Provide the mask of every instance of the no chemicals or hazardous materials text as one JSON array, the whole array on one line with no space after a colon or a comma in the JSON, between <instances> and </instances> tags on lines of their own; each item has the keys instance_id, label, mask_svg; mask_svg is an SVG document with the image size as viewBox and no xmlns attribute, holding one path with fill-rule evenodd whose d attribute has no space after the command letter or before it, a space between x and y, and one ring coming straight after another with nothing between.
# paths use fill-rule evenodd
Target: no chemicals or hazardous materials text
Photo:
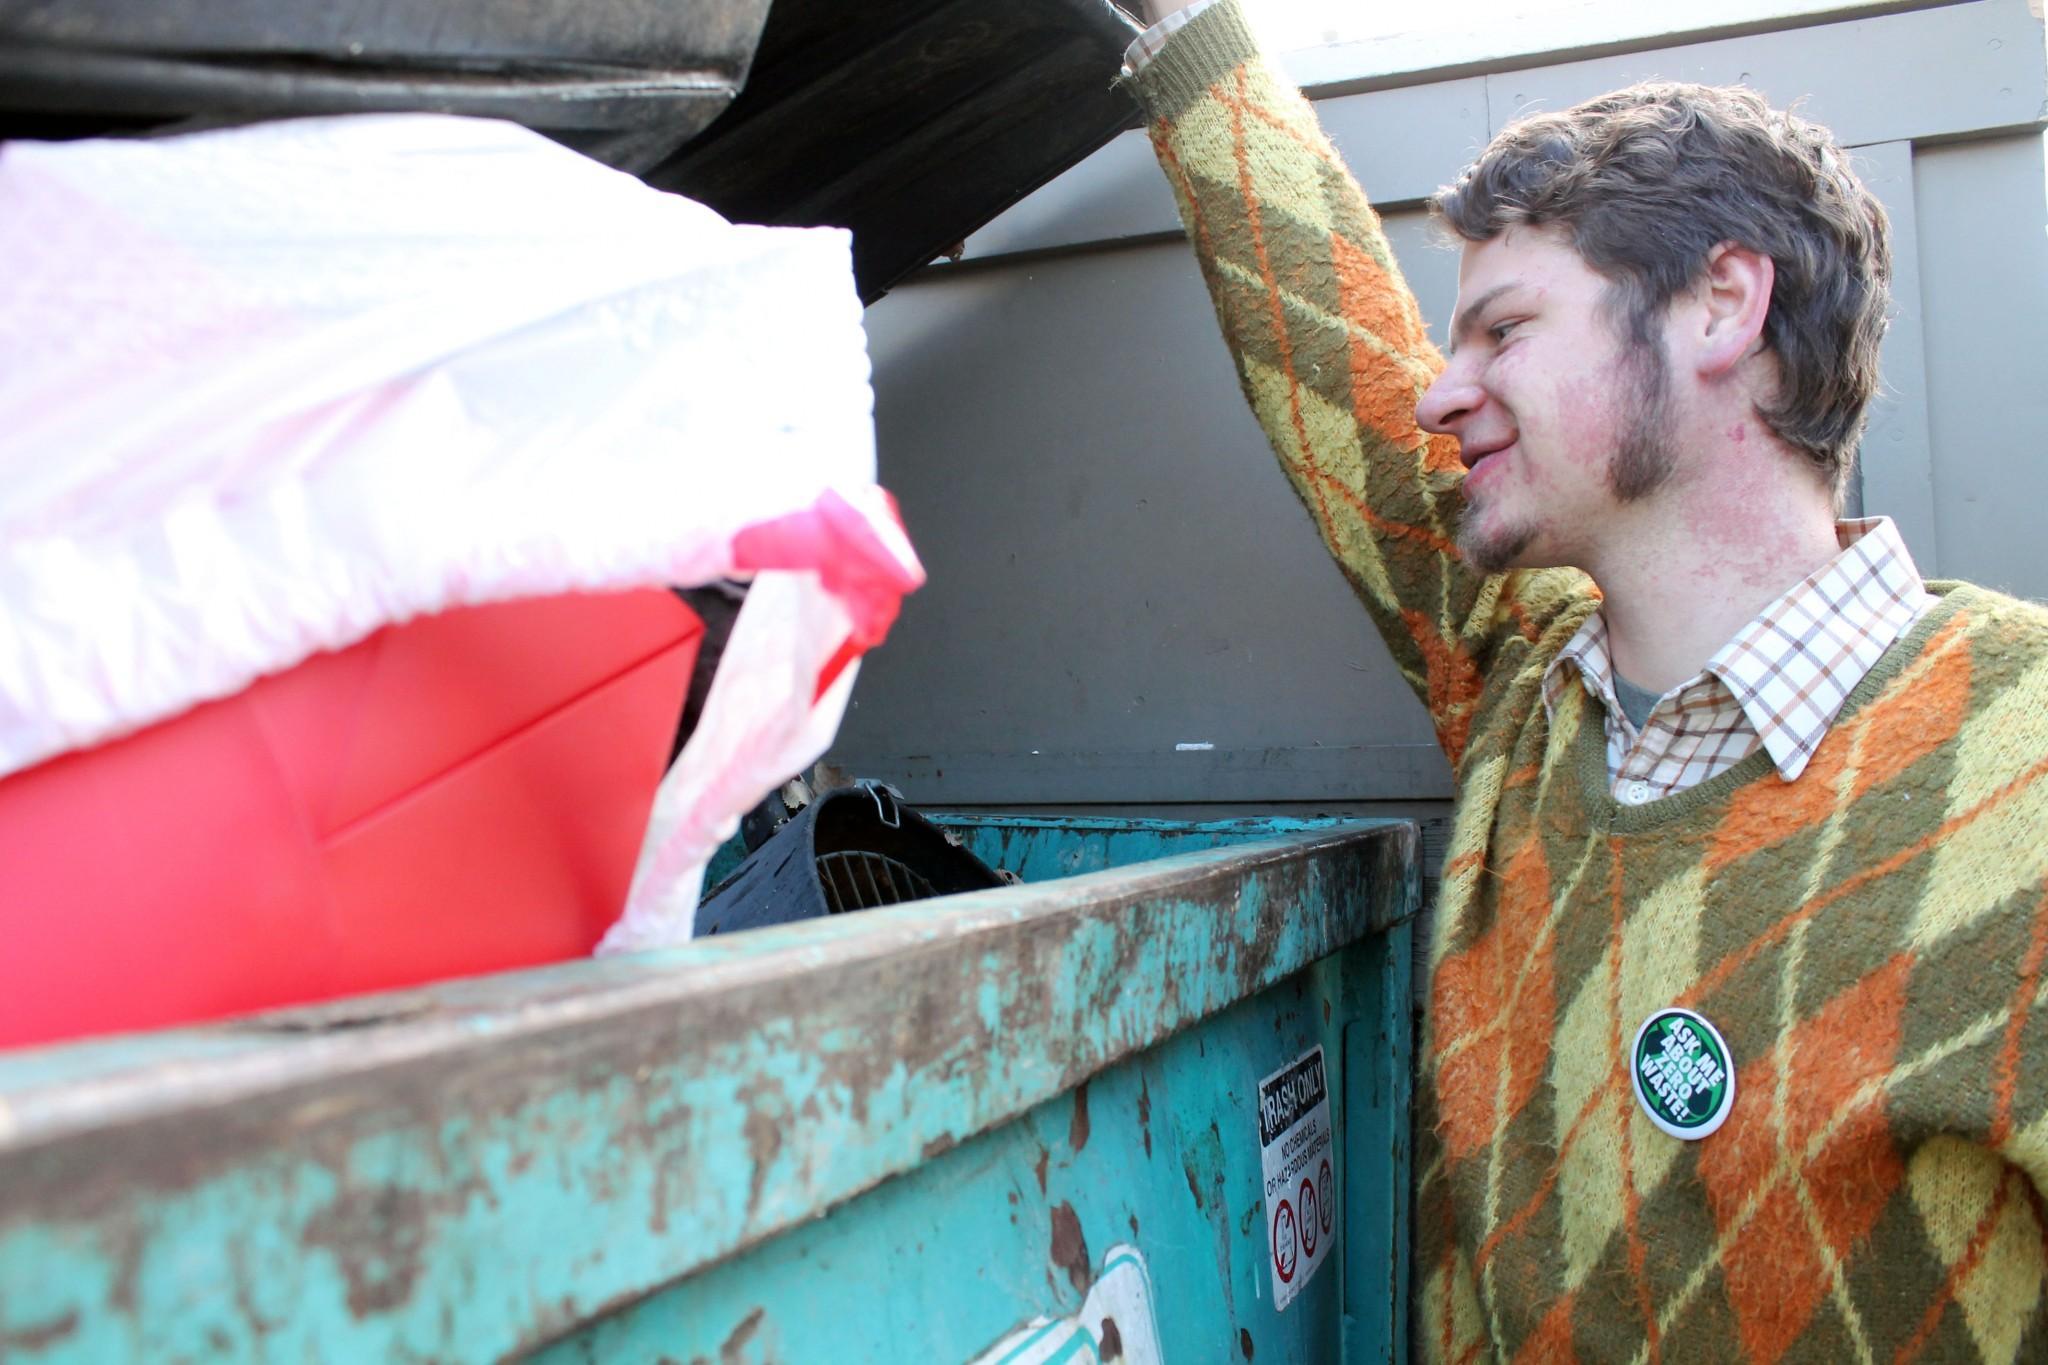
<instances>
[{"instance_id":1,"label":"no chemicals or hazardous materials text","mask_svg":"<svg viewBox=\"0 0 2048 1365\"><path fill-rule=\"evenodd\" d=\"M1328 1257L1337 1231L1334 1134L1330 1117L1324 1054L1318 1046L1259 1082L1258 1116L1268 1235L1268 1262L1276 1312L1285 1309Z\"/></svg>"}]
</instances>

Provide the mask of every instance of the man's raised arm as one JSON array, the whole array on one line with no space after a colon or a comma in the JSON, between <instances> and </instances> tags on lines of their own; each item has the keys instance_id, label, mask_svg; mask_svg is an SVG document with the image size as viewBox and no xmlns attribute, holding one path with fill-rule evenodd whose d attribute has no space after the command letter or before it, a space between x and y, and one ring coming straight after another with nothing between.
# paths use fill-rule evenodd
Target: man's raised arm
<instances>
[{"instance_id":1,"label":"man's raised arm","mask_svg":"<svg viewBox=\"0 0 2048 1365\"><path fill-rule=\"evenodd\" d=\"M1147 112L1149 133L1197 255L1246 396L1322 536L1378 624L1402 671L1428 705L1440 740L1455 766L1463 757L1471 710L1503 644L1531 641L1564 607L1587 600L1587 580L1570 570L1483 577L1460 560L1455 547L1463 474L1455 438L1426 432L1416 424L1415 404L1442 366L1372 207L1326 140L1307 101L1258 51L1235 0L1186 7L1174 0L1152 0L1146 19L1180 24L1167 35L1159 23L1134 45L1132 87Z\"/></svg>"}]
</instances>

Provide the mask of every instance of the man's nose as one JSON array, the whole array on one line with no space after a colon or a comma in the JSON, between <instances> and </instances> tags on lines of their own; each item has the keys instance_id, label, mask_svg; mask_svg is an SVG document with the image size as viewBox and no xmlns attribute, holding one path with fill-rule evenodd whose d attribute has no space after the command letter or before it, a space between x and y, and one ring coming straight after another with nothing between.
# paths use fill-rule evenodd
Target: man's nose
<instances>
[{"instance_id":1,"label":"man's nose","mask_svg":"<svg viewBox=\"0 0 2048 1365\"><path fill-rule=\"evenodd\" d=\"M1460 426L1485 400L1474 378L1474 368L1453 358L1443 369L1418 402L1416 412L1418 424L1430 432L1456 435Z\"/></svg>"}]
</instances>

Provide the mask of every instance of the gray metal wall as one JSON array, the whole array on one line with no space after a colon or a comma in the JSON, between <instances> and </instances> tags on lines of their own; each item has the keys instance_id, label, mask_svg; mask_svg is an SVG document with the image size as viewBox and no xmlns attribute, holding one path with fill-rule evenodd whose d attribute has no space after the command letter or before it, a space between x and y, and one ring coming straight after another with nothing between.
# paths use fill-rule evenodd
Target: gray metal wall
<instances>
[{"instance_id":1,"label":"gray metal wall","mask_svg":"<svg viewBox=\"0 0 2048 1365\"><path fill-rule=\"evenodd\" d=\"M883 481L895 491L931 577L865 671L833 757L925 804L1184 806L1311 802L1324 809L1439 810L1451 784L1424 713L1402 684L1247 415L1164 183L1139 135L1128 134L970 240L962 264L934 266L869 310ZM1778 103L1796 100L1855 148L1896 229L1898 314L1885 351L1887 389L1864 449L1863 507L1896 517L1924 570L2048 599L2048 558L2037 523L2048 484L2048 188L2042 131L2048 112L2042 21L2025 0L1975 0L1515 70L1370 73L1318 99L1325 125L1385 214L1398 252L1438 336L1455 297L1456 253L1434 244L1417 205L1519 111L1562 105L1649 76L1753 84Z\"/></svg>"}]
</instances>

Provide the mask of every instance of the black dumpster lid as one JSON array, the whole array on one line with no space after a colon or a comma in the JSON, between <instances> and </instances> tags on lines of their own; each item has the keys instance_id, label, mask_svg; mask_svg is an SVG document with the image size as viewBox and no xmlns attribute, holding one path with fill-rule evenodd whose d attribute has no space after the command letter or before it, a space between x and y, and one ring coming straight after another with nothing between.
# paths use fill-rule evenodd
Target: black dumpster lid
<instances>
[{"instance_id":1,"label":"black dumpster lid","mask_svg":"<svg viewBox=\"0 0 2048 1365\"><path fill-rule=\"evenodd\" d=\"M872 298L1135 121L1134 105L1109 80L1137 24L1105 0L774 0L581 0L571 7L530 0L442 0L431 6L336 7L314 0L0 0L0 137L85 135L179 124L412 108L513 119L745 222L851 227L861 297Z\"/></svg>"},{"instance_id":2,"label":"black dumpster lid","mask_svg":"<svg viewBox=\"0 0 2048 1365\"><path fill-rule=\"evenodd\" d=\"M753 72L733 107L705 133L644 174L650 183L700 199L736 221L850 227L862 298L870 300L1137 121L1135 105L1111 80L1138 25L1107 0L895 0L856 6L825 0L776 0L760 43Z\"/></svg>"}]
</instances>

